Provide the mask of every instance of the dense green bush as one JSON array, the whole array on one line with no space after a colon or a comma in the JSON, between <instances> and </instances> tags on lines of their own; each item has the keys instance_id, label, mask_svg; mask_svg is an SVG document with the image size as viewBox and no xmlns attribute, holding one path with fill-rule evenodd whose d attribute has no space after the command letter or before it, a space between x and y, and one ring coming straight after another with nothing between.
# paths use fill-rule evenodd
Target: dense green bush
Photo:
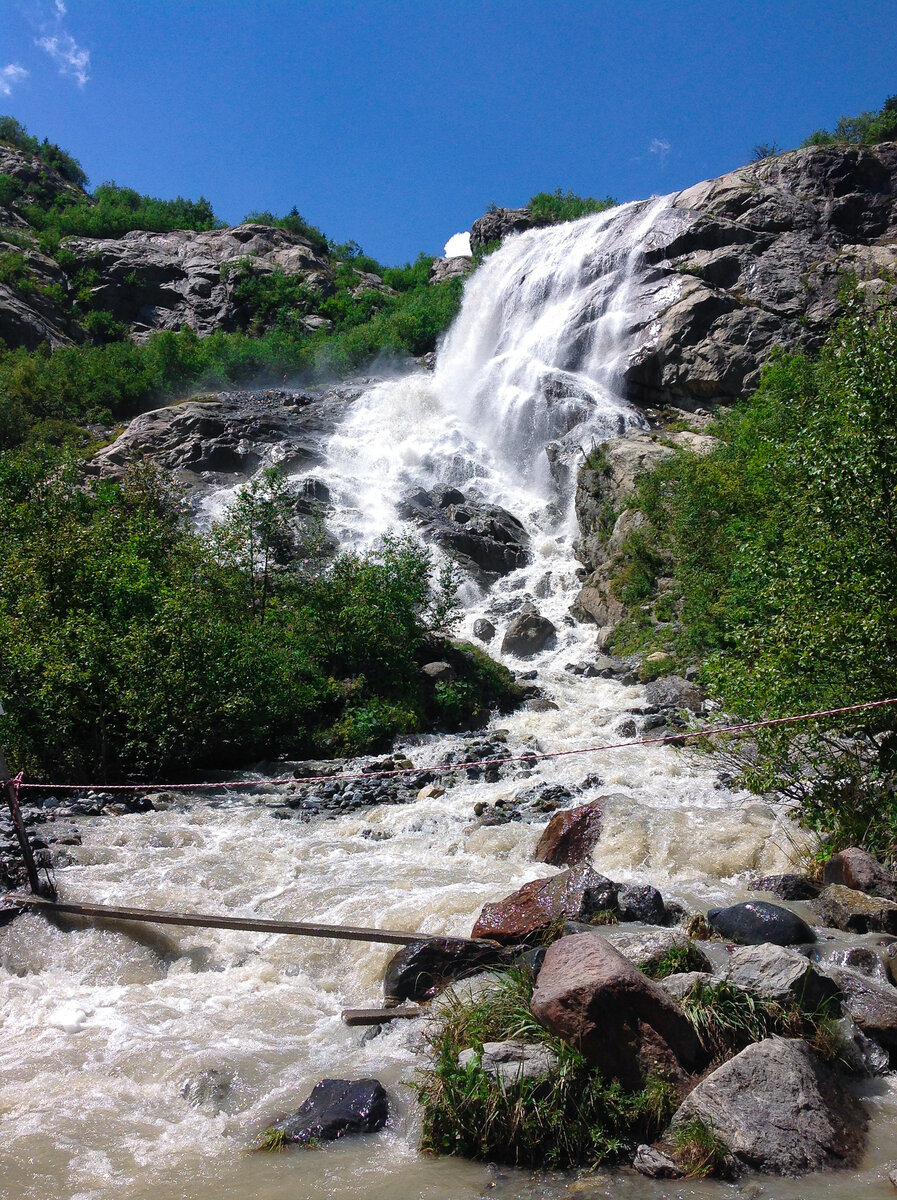
<instances>
[{"instance_id":1,"label":"dense green bush","mask_svg":"<svg viewBox=\"0 0 897 1200\"><path fill-rule=\"evenodd\" d=\"M801 144L805 146L824 145L839 143L860 144L871 144L897 139L897 94L887 98L881 109L877 111L864 111L855 116L842 116L831 133L823 128L816 131Z\"/></svg>"},{"instance_id":2,"label":"dense green bush","mask_svg":"<svg viewBox=\"0 0 897 1200\"><path fill-rule=\"evenodd\" d=\"M0 141L12 145L25 152L38 156L48 166L55 170L66 179L79 186L86 186L87 177L78 161L54 144L45 139L41 141L29 134L23 125L11 116L0 116Z\"/></svg>"},{"instance_id":3,"label":"dense green bush","mask_svg":"<svg viewBox=\"0 0 897 1200\"><path fill-rule=\"evenodd\" d=\"M897 311L892 306L872 315L857 301L818 359L781 354L767 367L754 398L718 422L719 449L706 457L682 452L642 482L636 503L648 514L659 542L671 549L680 601L680 649L706 658L705 679L729 709L749 718L776 717L897 696ZM798 800L805 822L829 834L833 845L861 841L890 860L897 852L897 712L886 707L871 715L757 732L748 759L731 750L746 783L758 791L777 790Z\"/></svg>"},{"instance_id":4,"label":"dense green bush","mask_svg":"<svg viewBox=\"0 0 897 1200\"><path fill-rule=\"evenodd\" d=\"M59 780L106 780L143 772L157 777L203 764L237 764L262 754L355 752L378 747L394 735L426 726L429 701L422 691L418 658L429 637L445 629L453 607L445 580L433 583L429 553L414 541L385 539L379 554L324 556L318 529L298 521L294 494L276 471L267 472L244 490L224 523L201 537L184 520L178 495L164 475L136 469L122 486L106 481L85 488L76 464L46 443L0 456L0 689L7 715L0 717L0 738L14 767ZM483 688L485 676L473 662L464 677L473 698ZM473 699L465 716L477 715ZM499 690L486 679L492 699Z\"/></svg>"},{"instance_id":5,"label":"dense green bush","mask_svg":"<svg viewBox=\"0 0 897 1200\"><path fill-rule=\"evenodd\" d=\"M530 209L537 220L552 223L574 220L586 215L603 211L616 206L617 201L610 197L599 199L592 197L582 197L569 190L565 193L558 187L553 193L542 192L531 197L526 206Z\"/></svg>"}]
</instances>

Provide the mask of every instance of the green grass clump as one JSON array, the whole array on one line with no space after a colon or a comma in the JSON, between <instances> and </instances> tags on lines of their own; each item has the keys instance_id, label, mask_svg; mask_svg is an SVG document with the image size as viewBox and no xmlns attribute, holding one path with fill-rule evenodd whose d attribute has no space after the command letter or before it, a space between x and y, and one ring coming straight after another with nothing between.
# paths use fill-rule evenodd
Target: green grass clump
<instances>
[{"instance_id":1,"label":"green grass clump","mask_svg":"<svg viewBox=\"0 0 897 1200\"><path fill-rule=\"evenodd\" d=\"M688 1179L704 1178L711 1175L722 1176L728 1175L727 1162L728 1151L726 1146L716 1134L712 1126L707 1124L697 1116L679 1126L672 1135L673 1149L673 1157Z\"/></svg>"},{"instance_id":2,"label":"green grass clump","mask_svg":"<svg viewBox=\"0 0 897 1200\"><path fill-rule=\"evenodd\" d=\"M672 947L657 959L640 965L639 969L650 978L656 980L663 979L670 975L688 972L706 970L706 962L702 954L690 943L686 946L680 946Z\"/></svg>"},{"instance_id":3,"label":"green grass clump","mask_svg":"<svg viewBox=\"0 0 897 1200\"><path fill-rule=\"evenodd\" d=\"M680 1002L706 1051L716 1063L723 1062L751 1044L773 1036L804 1039L825 1061L836 1062L840 1057L841 1040L825 1004L815 1011L803 1011L796 1001L784 1005L743 990L727 980L714 983L696 982Z\"/></svg>"},{"instance_id":4,"label":"green grass clump","mask_svg":"<svg viewBox=\"0 0 897 1200\"><path fill-rule=\"evenodd\" d=\"M263 1132L255 1149L260 1152L283 1152L286 1148L288 1141L287 1135L284 1129L279 1127L270 1127Z\"/></svg>"},{"instance_id":5,"label":"green grass clump","mask_svg":"<svg viewBox=\"0 0 897 1200\"><path fill-rule=\"evenodd\" d=\"M473 1000L454 997L443 1006L431 1043L432 1067L419 1073L416 1089L423 1111L422 1149L435 1154L451 1154L523 1167L573 1168L621 1158L635 1140L653 1140L667 1122L675 1106L675 1090L669 1082L653 1079L640 1092L626 1093L617 1082L607 1083L573 1048L550 1035L532 1016L529 1006L534 981L529 973L513 969ZM470 1046L481 1052L484 1041L515 1039L546 1044L557 1054L557 1066L545 1079L503 1086L474 1064L463 1070L458 1067L458 1053Z\"/></svg>"}]
</instances>

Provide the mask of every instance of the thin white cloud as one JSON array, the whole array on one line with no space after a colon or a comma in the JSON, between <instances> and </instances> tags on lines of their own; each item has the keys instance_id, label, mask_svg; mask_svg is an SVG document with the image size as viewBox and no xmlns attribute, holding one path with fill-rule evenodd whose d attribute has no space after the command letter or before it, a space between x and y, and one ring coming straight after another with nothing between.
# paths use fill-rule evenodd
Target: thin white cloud
<instances>
[{"instance_id":1,"label":"thin white cloud","mask_svg":"<svg viewBox=\"0 0 897 1200\"><path fill-rule=\"evenodd\" d=\"M10 64L0 69L0 96L9 97L12 93L13 87L22 82L29 74L28 70L18 64Z\"/></svg>"},{"instance_id":2,"label":"thin white cloud","mask_svg":"<svg viewBox=\"0 0 897 1200\"><path fill-rule=\"evenodd\" d=\"M82 87L90 77L88 72L90 65L90 52L77 44L70 34L64 31L57 34L46 36L36 39L36 45L47 52L59 66L60 74L74 77Z\"/></svg>"},{"instance_id":3,"label":"thin white cloud","mask_svg":"<svg viewBox=\"0 0 897 1200\"><path fill-rule=\"evenodd\" d=\"M89 79L90 51L79 45L64 25L68 10L64 0L40 0L31 11L31 20L37 34L34 40L35 45L46 52L57 65L61 75L74 78L82 88Z\"/></svg>"},{"instance_id":4,"label":"thin white cloud","mask_svg":"<svg viewBox=\"0 0 897 1200\"><path fill-rule=\"evenodd\" d=\"M648 149L649 153L655 155L660 159L661 163L665 161L671 150L671 143L665 139L655 138L651 140Z\"/></svg>"}]
</instances>

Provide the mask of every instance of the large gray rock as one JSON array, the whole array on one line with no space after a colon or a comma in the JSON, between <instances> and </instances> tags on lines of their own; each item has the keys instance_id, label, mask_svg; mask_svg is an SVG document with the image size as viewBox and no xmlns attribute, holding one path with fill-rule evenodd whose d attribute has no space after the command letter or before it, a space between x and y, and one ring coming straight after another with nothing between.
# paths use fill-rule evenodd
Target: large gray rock
<instances>
[{"instance_id":1,"label":"large gray rock","mask_svg":"<svg viewBox=\"0 0 897 1200\"><path fill-rule=\"evenodd\" d=\"M502 641L501 652L523 658L531 657L554 643L556 628L553 623L529 605L510 621Z\"/></svg>"},{"instance_id":2,"label":"large gray rock","mask_svg":"<svg viewBox=\"0 0 897 1200\"><path fill-rule=\"evenodd\" d=\"M602 937L592 933L561 938L549 946L530 1002L533 1015L554 1034L573 1044L607 1079L617 1078L625 1088L641 1087L649 1076L660 1073L681 1081L702 1064L704 1055L692 1026L677 1004Z\"/></svg>"},{"instance_id":3,"label":"large gray rock","mask_svg":"<svg viewBox=\"0 0 897 1200\"><path fill-rule=\"evenodd\" d=\"M734 984L741 989L780 1003L795 1001L808 1010L815 1010L823 1003L838 996L838 988L831 979L817 972L806 957L771 943L741 947L733 951L725 963L724 974Z\"/></svg>"},{"instance_id":4,"label":"large gray rock","mask_svg":"<svg viewBox=\"0 0 897 1200\"><path fill-rule=\"evenodd\" d=\"M655 708L671 708L677 710L683 709L695 713L700 712L703 704L703 695L699 687L679 675L670 675L648 683L645 690L645 698L648 705Z\"/></svg>"},{"instance_id":5,"label":"large gray rock","mask_svg":"<svg viewBox=\"0 0 897 1200\"><path fill-rule=\"evenodd\" d=\"M474 221L470 233L471 246L473 250L484 248L493 242L502 240L511 233L518 232L534 227L536 222L530 209L526 208L513 209L505 208L496 208Z\"/></svg>"},{"instance_id":6,"label":"large gray rock","mask_svg":"<svg viewBox=\"0 0 897 1200\"><path fill-rule=\"evenodd\" d=\"M455 256L448 258L435 258L431 266L428 283L434 285L455 278L463 278L473 269L473 259L468 256Z\"/></svg>"},{"instance_id":7,"label":"large gray rock","mask_svg":"<svg viewBox=\"0 0 897 1200\"><path fill-rule=\"evenodd\" d=\"M641 968L653 969L664 959L669 960L671 952L688 952L694 962L700 961L702 969L710 969L710 962L698 944L692 941L681 928L650 927L642 929L636 929L610 926L602 931L602 936L632 963Z\"/></svg>"},{"instance_id":8,"label":"large gray rock","mask_svg":"<svg viewBox=\"0 0 897 1200\"><path fill-rule=\"evenodd\" d=\"M854 1165L860 1159L865 1143L866 1116L859 1102L801 1040L774 1038L752 1045L714 1071L691 1092L672 1119L673 1131L696 1117L709 1125L739 1162L757 1170L792 1175L833 1167Z\"/></svg>"},{"instance_id":9,"label":"large gray rock","mask_svg":"<svg viewBox=\"0 0 897 1200\"><path fill-rule=\"evenodd\" d=\"M852 1018L863 1033L877 1042L889 1053L892 1063L897 1062L897 988L863 976L854 971L826 964L822 969L838 988L841 994L843 1010Z\"/></svg>"},{"instance_id":10,"label":"large gray rock","mask_svg":"<svg viewBox=\"0 0 897 1200\"><path fill-rule=\"evenodd\" d=\"M530 561L529 538L521 522L505 509L468 496L454 488L437 488L430 492L420 488L404 498L398 506L399 515L414 522L427 540L432 540L480 583L487 585Z\"/></svg>"}]
</instances>

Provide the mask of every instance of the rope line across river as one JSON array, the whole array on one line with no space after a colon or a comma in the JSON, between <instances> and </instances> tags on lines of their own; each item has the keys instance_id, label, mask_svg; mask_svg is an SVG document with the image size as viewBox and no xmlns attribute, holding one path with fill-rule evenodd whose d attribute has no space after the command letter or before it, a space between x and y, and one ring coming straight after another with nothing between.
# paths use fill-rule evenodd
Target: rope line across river
<instances>
[{"instance_id":1,"label":"rope line across river","mask_svg":"<svg viewBox=\"0 0 897 1200\"><path fill-rule=\"evenodd\" d=\"M668 743L677 745L685 741L753 730L877 709L897 704L897 697L782 717L746 722L702 730L689 730L656 738L643 738L569 749L440 765L439 772L448 772L518 762L528 763L635 747ZM22 774L0 781L0 786L8 786L15 792L26 789L66 791L86 791L93 790L112 791L149 792L159 790L226 790L289 784L322 784L333 781L395 777L419 774L433 767L409 767L386 770L299 777L289 776L269 779L228 782L124 784L58 784L46 782L22 782Z\"/></svg>"}]
</instances>

